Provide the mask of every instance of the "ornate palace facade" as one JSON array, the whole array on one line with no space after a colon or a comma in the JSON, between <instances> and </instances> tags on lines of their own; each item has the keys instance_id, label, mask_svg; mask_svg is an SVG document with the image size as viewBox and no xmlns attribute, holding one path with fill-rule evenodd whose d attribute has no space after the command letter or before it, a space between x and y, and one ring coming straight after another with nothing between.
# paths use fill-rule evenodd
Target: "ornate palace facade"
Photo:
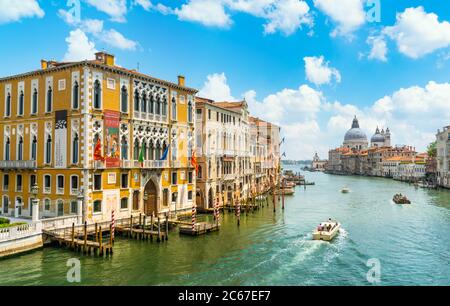
<instances>
[{"instance_id":1,"label":"ornate palace facade","mask_svg":"<svg viewBox=\"0 0 450 306\"><path fill-rule=\"evenodd\" d=\"M81 215L83 220L92 221L109 220L114 209L116 217L127 217L133 212L153 214L190 209L195 198L195 173L190 161L193 149L195 96L197 91L185 86L184 77L179 76L177 84L162 80L117 66L113 55L102 52L98 52L95 60L65 63L43 61L39 70L0 79L0 188L1 202L0 213L26 217L31 215L30 202L32 185L38 186L37 198L41 200L39 208L40 218L67 215ZM101 158L94 161L94 152L99 145Z\"/></svg>"}]
</instances>

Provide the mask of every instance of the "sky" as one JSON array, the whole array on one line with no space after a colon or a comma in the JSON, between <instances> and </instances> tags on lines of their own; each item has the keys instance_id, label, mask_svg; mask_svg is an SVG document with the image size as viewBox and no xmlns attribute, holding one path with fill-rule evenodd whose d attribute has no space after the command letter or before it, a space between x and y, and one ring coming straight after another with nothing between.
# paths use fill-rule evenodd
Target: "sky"
<instances>
[{"instance_id":1,"label":"sky","mask_svg":"<svg viewBox=\"0 0 450 306\"><path fill-rule=\"evenodd\" d=\"M114 54L118 65L174 82L179 74L184 75L188 86L199 89L199 95L220 101L246 100L253 115L280 125L285 141L281 148L288 159L311 159L315 152L325 159L329 149L340 146L355 114L369 140L377 127L391 129L393 145L410 145L422 152L435 138L436 130L450 124L450 2L437 0L175 0L0 0L0 36L3 42L0 51L0 77L38 69L42 58L64 61L91 59L96 51L104 50Z\"/></svg>"}]
</instances>

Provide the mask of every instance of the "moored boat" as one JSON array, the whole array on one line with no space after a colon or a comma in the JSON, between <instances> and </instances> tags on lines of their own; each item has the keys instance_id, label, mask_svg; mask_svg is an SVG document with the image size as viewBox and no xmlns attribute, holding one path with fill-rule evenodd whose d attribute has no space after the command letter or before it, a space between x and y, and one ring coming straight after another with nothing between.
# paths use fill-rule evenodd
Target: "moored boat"
<instances>
[{"instance_id":1,"label":"moored boat","mask_svg":"<svg viewBox=\"0 0 450 306\"><path fill-rule=\"evenodd\" d=\"M313 233L313 240L317 240L330 241L334 239L339 232L341 225L336 221L329 219L329 220L320 224Z\"/></svg>"},{"instance_id":2,"label":"moored boat","mask_svg":"<svg viewBox=\"0 0 450 306\"><path fill-rule=\"evenodd\" d=\"M293 195L295 193L295 189L293 188L281 188L280 190L276 189L274 193L276 194L274 195L282 195L284 192L284 195Z\"/></svg>"},{"instance_id":3,"label":"moored boat","mask_svg":"<svg viewBox=\"0 0 450 306\"><path fill-rule=\"evenodd\" d=\"M341 190L342 193L349 193L350 191L351 190L347 187L343 187Z\"/></svg>"}]
</instances>

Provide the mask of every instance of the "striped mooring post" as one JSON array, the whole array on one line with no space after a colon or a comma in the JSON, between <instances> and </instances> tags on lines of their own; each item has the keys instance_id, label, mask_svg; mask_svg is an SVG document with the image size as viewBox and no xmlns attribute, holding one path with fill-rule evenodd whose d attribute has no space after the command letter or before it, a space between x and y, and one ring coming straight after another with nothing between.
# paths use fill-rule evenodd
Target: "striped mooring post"
<instances>
[{"instance_id":1,"label":"striped mooring post","mask_svg":"<svg viewBox=\"0 0 450 306\"><path fill-rule=\"evenodd\" d=\"M192 230L195 231L196 217L196 206L197 205L193 204L192 209Z\"/></svg>"},{"instance_id":2,"label":"striped mooring post","mask_svg":"<svg viewBox=\"0 0 450 306\"><path fill-rule=\"evenodd\" d=\"M240 225L240 221L241 207L240 200L241 199L237 198L237 214L236 212L237 220L237 224L238 226Z\"/></svg>"},{"instance_id":3,"label":"striped mooring post","mask_svg":"<svg viewBox=\"0 0 450 306\"><path fill-rule=\"evenodd\" d=\"M115 231L115 212L116 211L112 210L111 232L111 237L112 241L114 241Z\"/></svg>"}]
</instances>

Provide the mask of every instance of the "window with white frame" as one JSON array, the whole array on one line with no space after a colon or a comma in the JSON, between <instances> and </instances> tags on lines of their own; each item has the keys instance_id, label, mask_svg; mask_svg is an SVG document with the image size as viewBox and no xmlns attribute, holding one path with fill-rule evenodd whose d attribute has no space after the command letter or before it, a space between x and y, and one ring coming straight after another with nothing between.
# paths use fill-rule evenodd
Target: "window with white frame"
<instances>
[{"instance_id":1,"label":"window with white frame","mask_svg":"<svg viewBox=\"0 0 450 306\"><path fill-rule=\"evenodd\" d=\"M31 102L31 113L32 115L37 113L38 109L38 92L37 88L34 88L33 90Z\"/></svg>"},{"instance_id":2,"label":"window with white frame","mask_svg":"<svg viewBox=\"0 0 450 306\"><path fill-rule=\"evenodd\" d=\"M64 194L64 175L57 175L57 194Z\"/></svg>"},{"instance_id":3,"label":"window with white frame","mask_svg":"<svg viewBox=\"0 0 450 306\"><path fill-rule=\"evenodd\" d=\"M101 109L102 107L102 94L101 83L98 79L94 81L93 98L93 107L96 109Z\"/></svg>"},{"instance_id":4,"label":"window with white frame","mask_svg":"<svg viewBox=\"0 0 450 306\"><path fill-rule=\"evenodd\" d=\"M48 212L49 211L51 210L51 200L47 198L45 199L44 200L44 210Z\"/></svg>"},{"instance_id":5,"label":"window with white frame","mask_svg":"<svg viewBox=\"0 0 450 306\"><path fill-rule=\"evenodd\" d=\"M79 190L79 177L76 175L72 175L71 178L71 194L73 195L77 195Z\"/></svg>"},{"instance_id":6,"label":"window with white frame","mask_svg":"<svg viewBox=\"0 0 450 306\"><path fill-rule=\"evenodd\" d=\"M47 137L45 145L45 155L44 160L46 164L50 164L51 163L52 147L52 140L51 135L47 135Z\"/></svg>"},{"instance_id":7,"label":"window with white frame","mask_svg":"<svg viewBox=\"0 0 450 306\"><path fill-rule=\"evenodd\" d=\"M50 194L51 192L51 175L47 174L45 175L44 176L44 183L43 192L47 194Z\"/></svg>"},{"instance_id":8,"label":"window with white frame","mask_svg":"<svg viewBox=\"0 0 450 306\"><path fill-rule=\"evenodd\" d=\"M75 81L73 85L72 92L72 109L78 109L79 107L79 85L78 81Z\"/></svg>"},{"instance_id":9,"label":"window with white frame","mask_svg":"<svg viewBox=\"0 0 450 306\"><path fill-rule=\"evenodd\" d=\"M71 163L75 165L79 163L79 138L78 133L73 133L72 138L72 159Z\"/></svg>"},{"instance_id":10,"label":"window with white frame","mask_svg":"<svg viewBox=\"0 0 450 306\"><path fill-rule=\"evenodd\" d=\"M9 91L6 95L5 102L5 117L10 117L11 115L11 94Z\"/></svg>"},{"instance_id":11,"label":"window with white frame","mask_svg":"<svg viewBox=\"0 0 450 306\"><path fill-rule=\"evenodd\" d=\"M23 188L23 178L21 174L17 174L16 177L16 192L22 192Z\"/></svg>"},{"instance_id":12,"label":"window with white frame","mask_svg":"<svg viewBox=\"0 0 450 306\"><path fill-rule=\"evenodd\" d=\"M101 200L97 200L93 202L93 213L101 213L102 211L102 202Z\"/></svg>"},{"instance_id":13,"label":"window with white frame","mask_svg":"<svg viewBox=\"0 0 450 306\"><path fill-rule=\"evenodd\" d=\"M46 113L50 113L52 111L53 95L53 90L51 86L50 85L47 89L46 98L46 104L45 111Z\"/></svg>"},{"instance_id":14,"label":"window with white frame","mask_svg":"<svg viewBox=\"0 0 450 306\"><path fill-rule=\"evenodd\" d=\"M17 115L19 116L23 116L24 114L24 93L22 89L19 93L18 100L18 104Z\"/></svg>"}]
</instances>

